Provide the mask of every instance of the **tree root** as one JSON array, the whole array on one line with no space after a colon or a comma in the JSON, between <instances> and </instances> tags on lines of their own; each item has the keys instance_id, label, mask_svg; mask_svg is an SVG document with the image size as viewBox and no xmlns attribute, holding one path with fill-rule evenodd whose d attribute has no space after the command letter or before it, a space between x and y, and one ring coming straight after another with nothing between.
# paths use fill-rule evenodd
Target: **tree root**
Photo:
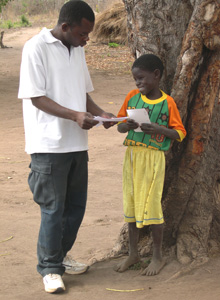
<instances>
[{"instance_id":1,"label":"tree root","mask_svg":"<svg viewBox=\"0 0 220 300\"><path fill-rule=\"evenodd\" d=\"M177 272L165 281L166 282L168 282L172 280L177 279L183 276L188 274L197 268L204 264L208 262L209 258L207 257L199 257L201 258L196 258L193 262L186 266L182 267L180 271Z\"/></svg>"}]
</instances>

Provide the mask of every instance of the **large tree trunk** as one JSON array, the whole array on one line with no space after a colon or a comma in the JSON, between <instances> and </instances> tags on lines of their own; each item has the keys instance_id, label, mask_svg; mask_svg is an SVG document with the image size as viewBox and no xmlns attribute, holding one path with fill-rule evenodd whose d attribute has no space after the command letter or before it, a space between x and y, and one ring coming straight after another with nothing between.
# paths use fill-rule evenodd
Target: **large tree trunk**
<instances>
[{"instance_id":1,"label":"large tree trunk","mask_svg":"<svg viewBox=\"0 0 220 300\"><path fill-rule=\"evenodd\" d=\"M185 0L181 1L171 0L147 0L143 1L133 0L124 0L128 18L128 34L131 50L135 57L145 53L153 53L161 57L165 66L165 73L162 82L162 88L173 96L179 109L185 126L188 133L187 137L181 144L174 142L172 147L166 155L167 164L164 193L162 201L165 219L164 249L167 254L175 254L180 263L189 263L196 259L206 258L220 249L220 121L220 1L208 0ZM114 251L127 251L127 231L125 225L121 231L119 239ZM149 236L140 242L141 253L145 254L149 252L151 244L151 240ZM144 228L141 233L147 234L150 229Z\"/></svg>"}]
</instances>

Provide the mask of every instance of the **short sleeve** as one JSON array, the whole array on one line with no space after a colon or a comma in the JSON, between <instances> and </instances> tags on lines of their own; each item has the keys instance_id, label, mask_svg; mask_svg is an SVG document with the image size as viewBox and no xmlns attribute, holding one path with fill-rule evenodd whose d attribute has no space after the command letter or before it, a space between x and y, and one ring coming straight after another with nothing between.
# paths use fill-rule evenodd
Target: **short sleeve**
<instances>
[{"instance_id":1,"label":"short sleeve","mask_svg":"<svg viewBox=\"0 0 220 300\"><path fill-rule=\"evenodd\" d=\"M130 91L127 95L121 108L118 113L117 117L126 117L127 115L127 113L128 101L134 96L138 93L139 93L139 90L137 89L133 89L135 90Z\"/></svg>"},{"instance_id":2,"label":"short sleeve","mask_svg":"<svg viewBox=\"0 0 220 300\"><path fill-rule=\"evenodd\" d=\"M183 125L178 108L172 97L168 96L167 98L169 113L169 128L173 129L177 131L180 137L181 138L177 140L179 141L181 141L185 138L186 134L186 131Z\"/></svg>"},{"instance_id":3,"label":"short sleeve","mask_svg":"<svg viewBox=\"0 0 220 300\"><path fill-rule=\"evenodd\" d=\"M38 45L38 47L34 44L28 41L23 48L21 65L20 72L20 80L19 87L18 98L24 99L28 99L32 97L44 96L46 93L46 78L45 69L43 65L42 50Z\"/></svg>"}]
</instances>

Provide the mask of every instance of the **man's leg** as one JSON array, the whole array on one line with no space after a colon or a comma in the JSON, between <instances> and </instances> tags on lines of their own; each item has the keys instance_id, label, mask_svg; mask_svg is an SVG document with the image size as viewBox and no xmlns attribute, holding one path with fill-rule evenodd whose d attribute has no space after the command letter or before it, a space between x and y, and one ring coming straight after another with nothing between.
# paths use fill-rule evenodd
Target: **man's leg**
<instances>
[{"instance_id":1,"label":"man's leg","mask_svg":"<svg viewBox=\"0 0 220 300\"><path fill-rule=\"evenodd\" d=\"M162 251L163 231L163 224L159 224L157 225L151 225L152 230L153 244L153 255L152 260L148 267L142 272L142 275L146 275L150 276L158 274L163 267L164 267L165 263L162 257Z\"/></svg>"},{"instance_id":2,"label":"man's leg","mask_svg":"<svg viewBox=\"0 0 220 300\"><path fill-rule=\"evenodd\" d=\"M69 173L67 184L67 190L65 206L63 217L63 231L62 246L63 252L64 258L67 253L72 247L74 243L80 226L84 216L86 205L87 197L88 175L88 155L86 150L82 152L77 152L73 153L71 167Z\"/></svg>"},{"instance_id":3,"label":"man's leg","mask_svg":"<svg viewBox=\"0 0 220 300\"><path fill-rule=\"evenodd\" d=\"M136 223L128 223L129 242L129 254L128 258L121 263L115 266L114 269L115 271L119 272L123 272L129 268L131 266L140 261L140 258L138 252L139 231L140 230L136 227Z\"/></svg>"},{"instance_id":4,"label":"man's leg","mask_svg":"<svg viewBox=\"0 0 220 300\"><path fill-rule=\"evenodd\" d=\"M41 223L38 241L38 263L37 270L43 277L48 274L57 274L62 275L66 269L62 266L63 256L62 242L63 230L62 226L63 224L63 215L65 203L67 186L67 180L71 163L71 153L61 154L54 154L42 153L40 154L35 154L31 155L32 160L31 163L31 171L29 177L29 185L34 197L35 202L39 204L41 209Z\"/></svg>"}]
</instances>

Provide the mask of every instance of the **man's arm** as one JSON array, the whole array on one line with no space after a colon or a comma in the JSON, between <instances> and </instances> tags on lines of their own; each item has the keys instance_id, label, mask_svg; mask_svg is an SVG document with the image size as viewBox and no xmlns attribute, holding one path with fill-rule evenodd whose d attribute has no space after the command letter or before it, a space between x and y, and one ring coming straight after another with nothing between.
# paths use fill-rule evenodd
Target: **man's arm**
<instances>
[{"instance_id":1,"label":"man's arm","mask_svg":"<svg viewBox=\"0 0 220 300\"><path fill-rule=\"evenodd\" d=\"M93 120L93 115L89 112L80 112L69 109L62 106L57 103L51 99L45 96L39 96L41 97L37 97L31 98L32 102L33 105L39 109L49 114L62 118L74 121L75 122L83 129L89 129L91 128L99 122Z\"/></svg>"},{"instance_id":2,"label":"man's arm","mask_svg":"<svg viewBox=\"0 0 220 300\"><path fill-rule=\"evenodd\" d=\"M91 113L94 116L102 116L102 114L106 113L96 104L88 93L86 94L87 98L87 112Z\"/></svg>"},{"instance_id":3,"label":"man's arm","mask_svg":"<svg viewBox=\"0 0 220 300\"><path fill-rule=\"evenodd\" d=\"M89 94L87 94L87 111L93 115L94 116L99 116L110 119L110 118L115 117L112 113L108 113L104 111L94 102ZM103 122L104 127L107 129L112 126L116 124L116 122Z\"/></svg>"}]
</instances>

